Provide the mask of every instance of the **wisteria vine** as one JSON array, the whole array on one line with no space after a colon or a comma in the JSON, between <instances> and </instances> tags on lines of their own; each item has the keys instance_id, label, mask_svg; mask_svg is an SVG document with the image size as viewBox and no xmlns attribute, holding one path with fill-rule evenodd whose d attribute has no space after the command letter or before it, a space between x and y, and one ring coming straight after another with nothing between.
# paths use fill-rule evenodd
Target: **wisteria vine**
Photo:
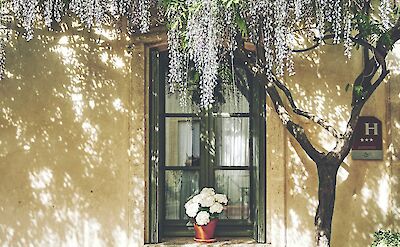
<instances>
[{"instance_id":1,"label":"wisteria vine","mask_svg":"<svg viewBox=\"0 0 400 247\"><path fill-rule=\"evenodd\" d=\"M350 57L353 45L351 38L354 22L354 0L348 0L232 0L77 0L10 0L1 2L0 13L1 26L0 35L0 78L4 78L5 68L5 52L10 30L8 29L10 20L7 16L25 30L23 36L28 40L34 39L34 30L39 25L44 25L51 30L54 24L62 22L65 15L74 14L86 28L99 27L124 18L128 21L128 32L132 33L136 31L144 33L149 31L152 26L152 12L162 16L168 22L169 66L169 87L171 92L178 91L183 105L188 96L188 65L192 63L200 75L199 87L201 92L200 99L200 106L206 108L215 103L214 90L217 84L218 72L224 55L230 54L233 68L234 52L237 46L235 36L240 33L243 38L255 44L261 44L264 49L264 70L268 75L284 76L285 70L290 74L294 74L293 55L295 32L304 29L313 30L314 37L322 42L324 34L330 33L333 37L333 43L344 43L345 55ZM378 7L379 17L385 30L392 26L393 4L390 0L381 0ZM232 78L235 73L232 68Z\"/></svg>"}]
</instances>

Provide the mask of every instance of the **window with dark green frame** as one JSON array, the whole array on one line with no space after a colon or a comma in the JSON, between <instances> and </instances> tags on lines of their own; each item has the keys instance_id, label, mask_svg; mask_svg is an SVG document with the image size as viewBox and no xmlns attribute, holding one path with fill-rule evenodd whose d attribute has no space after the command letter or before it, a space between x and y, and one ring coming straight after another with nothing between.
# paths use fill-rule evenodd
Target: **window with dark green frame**
<instances>
[{"instance_id":1,"label":"window with dark green frame","mask_svg":"<svg viewBox=\"0 0 400 247\"><path fill-rule=\"evenodd\" d=\"M150 70L151 75L150 92L150 129L149 133L150 141L150 197L149 210L150 242L159 242L162 237L187 236L193 236L193 229L188 223L188 218L185 214L184 204L191 195L198 192L204 187L214 187L218 193L228 194L229 203L220 218L217 230L217 236L249 236L254 237L260 242L265 242L265 117L263 100L256 102L266 96L261 94L257 97L248 97L259 92L251 87L251 83L247 83L247 98L237 87L232 95L224 97L224 101L208 111L203 111L189 103L187 107L180 107L178 94L170 94L166 83L168 70L168 53L151 50L150 55L151 59Z\"/></svg>"}]
</instances>

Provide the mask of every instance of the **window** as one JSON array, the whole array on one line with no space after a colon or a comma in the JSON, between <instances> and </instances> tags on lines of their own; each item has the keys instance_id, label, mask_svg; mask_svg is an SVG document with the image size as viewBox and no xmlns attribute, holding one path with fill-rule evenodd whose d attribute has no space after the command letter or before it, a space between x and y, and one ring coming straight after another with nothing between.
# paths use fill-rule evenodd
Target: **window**
<instances>
[{"instance_id":1,"label":"window","mask_svg":"<svg viewBox=\"0 0 400 247\"><path fill-rule=\"evenodd\" d=\"M187 224L189 219L185 214L184 204L189 197L204 187L214 187L217 192L227 194L230 203L221 215L216 234L222 236L254 236L260 242L265 241L265 123L263 105L258 101L266 96L249 87L250 82L240 90L237 86L232 94L224 96L219 105L207 111L202 111L194 106L180 107L178 94L169 94L166 79L168 67L168 52L159 52L154 49L151 53L150 117L150 155L150 201L149 205L150 219L150 236L152 242L158 242L162 237L181 236L193 236L193 231Z\"/></svg>"}]
</instances>

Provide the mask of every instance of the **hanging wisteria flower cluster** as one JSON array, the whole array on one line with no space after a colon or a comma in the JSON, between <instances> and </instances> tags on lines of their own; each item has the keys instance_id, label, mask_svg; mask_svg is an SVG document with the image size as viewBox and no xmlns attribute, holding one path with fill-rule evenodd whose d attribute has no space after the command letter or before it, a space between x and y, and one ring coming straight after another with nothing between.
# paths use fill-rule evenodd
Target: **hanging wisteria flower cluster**
<instances>
[{"instance_id":1,"label":"hanging wisteria flower cluster","mask_svg":"<svg viewBox=\"0 0 400 247\"><path fill-rule=\"evenodd\" d=\"M223 14L217 1L209 0L188 0L187 2L188 6L198 6L198 10L189 16L186 29L187 31L186 35L189 57L194 63L196 68L201 72L201 78L200 82L201 96L200 106L207 107L214 103L214 89L216 85L219 64L218 63L220 42L222 38L222 31L224 26L219 23L223 16Z\"/></svg>"},{"instance_id":2,"label":"hanging wisteria flower cluster","mask_svg":"<svg viewBox=\"0 0 400 247\"><path fill-rule=\"evenodd\" d=\"M0 80L3 79L4 79L5 65L5 61L6 57L5 56L4 41L2 40L0 40Z\"/></svg>"},{"instance_id":3,"label":"hanging wisteria flower cluster","mask_svg":"<svg viewBox=\"0 0 400 247\"><path fill-rule=\"evenodd\" d=\"M199 105L204 108L208 108L215 102L214 93L218 80L218 71L221 61L229 61L226 57L230 55L231 59L233 83L235 81L234 58L234 52L237 46L236 36L240 34L242 39L263 48L263 57L256 62L267 75L282 77L285 73L294 74L293 51L296 41L296 32L300 32L304 36L303 30L308 30L308 35L313 32L313 39L323 43L326 34L330 35L334 43L344 42L346 56L351 57L352 42L351 35L354 28L354 6L356 1L348 0L213 0L55 0L10 0L1 2L1 8L9 10L13 15L14 21L25 30L24 35L27 40L33 39L35 26L43 24L51 30L55 23L62 21L64 16L72 14L76 16L86 28L99 27L126 18L130 34L138 30L143 33L149 31L152 25L152 13L162 15L168 26L169 60L169 84L170 92L177 92L181 95L180 101L183 106L189 97L188 68L193 65L200 76L199 84L200 94L200 100ZM391 0L381 0L378 7L378 14L383 26L386 30L393 26L392 19L394 6ZM2 30L0 44L0 73L4 73L4 46L7 42L7 36ZM259 59L261 54L257 53Z\"/></svg>"},{"instance_id":4,"label":"hanging wisteria flower cluster","mask_svg":"<svg viewBox=\"0 0 400 247\"><path fill-rule=\"evenodd\" d=\"M179 93L179 102L181 106L186 106L188 93L187 92L187 66L188 61L187 56L184 50L182 39L184 32L182 25L183 20L180 17L179 8L171 8L166 14L168 19L170 20L170 27L168 31L169 59L169 70L168 79L169 93L174 94L177 90Z\"/></svg>"},{"instance_id":5,"label":"hanging wisteria flower cluster","mask_svg":"<svg viewBox=\"0 0 400 247\"><path fill-rule=\"evenodd\" d=\"M63 11L65 7L65 4L63 0L48 0L44 1L44 17L45 25L50 28L53 21L53 20L57 22L61 22L63 14Z\"/></svg>"},{"instance_id":6,"label":"hanging wisteria flower cluster","mask_svg":"<svg viewBox=\"0 0 400 247\"><path fill-rule=\"evenodd\" d=\"M381 18L383 26L386 30L390 28L392 25L391 20L391 16L393 13L391 2L390 0L382 0L380 1L379 12L380 10L379 15Z\"/></svg>"},{"instance_id":7,"label":"hanging wisteria flower cluster","mask_svg":"<svg viewBox=\"0 0 400 247\"><path fill-rule=\"evenodd\" d=\"M11 20L10 11L10 3L6 4L2 4L0 7L0 80L4 79L6 58L5 46L10 35L10 29L8 28L8 24Z\"/></svg>"},{"instance_id":8,"label":"hanging wisteria flower cluster","mask_svg":"<svg viewBox=\"0 0 400 247\"><path fill-rule=\"evenodd\" d=\"M236 45L235 36L237 32L235 21L234 9L232 7L228 8L224 8L221 2L213 0L188 0L180 3L185 5L185 9L195 11L188 11L186 20L180 19L180 14L175 11L167 12L167 18L173 23L168 32L170 67L169 75L170 93L179 88L181 103L186 104L181 100L186 98L188 94L187 89L188 73L184 70L187 70L189 61L193 62L195 69L200 73L200 106L206 108L210 106L215 102L214 95L214 90L217 84L217 80L220 56L224 51L228 51L232 58Z\"/></svg>"},{"instance_id":9,"label":"hanging wisteria flower cluster","mask_svg":"<svg viewBox=\"0 0 400 247\"><path fill-rule=\"evenodd\" d=\"M63 16L70 12L76 15L87 28L94 26L100 26L108 22L111 16L117 19L123 17L127 17L129 24L138 28L143 32L147 32L150 27L150 8L156 4L155 1L149 0L73 0L69 1L59 0L46 0L42 1L36 0L11 0L12 10L16 18L21 24L26 31L26 37L29 41L33 36L33 31L35 26L39 20L43 20L46 26L51 27L53 21L60 22Z\"/></svg>"},{"instance_id":10,"label":"hanging wisteria flower cluster","mask_svg":"<svg viewBox=\"0 0 400 247\"><path fill-rule=\"evenodd\" d=\"M38 23L44 23L44 25L51 29L53 22L61 22L63 17L69 13L75 14L86 27L86 28L99 27L110 22L110 16L119 21L124 16L128 21L129 31L134 32L138 29L143 33L149 31L151 19L150 10L156 4L157 0L73 0L69 1L61 0L10 0L10 1L0 1L0 17L1 21L0 40L0 78L2 78L4 73L5 59L5 54L4 47L7 43L10 23L14 21L20 25L26 31L22 34L28 41L34 38L34 29ZM13 18L5 20L3 19L12 15Z\"/></svg>"},{"instance_id":11,"label":"hanging wisteria flower cluster","mask_svg":"<svg viewBox=\"0 0 400 247\"><path fill-rule=\"evenodd\" d=\"M200 106L206 108L215 102L213 96L217 81L219 62L226 51L223 47L236 47L234 36L237 32L231 31L231 36L226 35L226 30L232 27L236 31L238 26L230 25L233 19L241 19L245 21L249 31L247 36L253 44L263 43L265 61L263 65L266 73L280 77L285 74L285 68L289 75L294 73L293 52L295 37L294 33L298 26L312 24L307 28L316 30L315 35L322 42L327 29L333 36L333 43L345 42L345 54L350 57L352 45L350 37L352 26L351 2L336 0L294 0L290 1L284 0L277 0L273 1L267 0L250 0L243 2L232 0L188 0L183 3L190 10L184 27L175 25L169 31L170 69L169 81L172 89L186 87L184 72L187 59L193 62L196 68L201 74L200 86L201 94ZM182 41L187 41L187 48L182 47ZM185 30L186 35L182 35ZM188 53L189 57L184 55Z\"/></svg>"}]
</instances>

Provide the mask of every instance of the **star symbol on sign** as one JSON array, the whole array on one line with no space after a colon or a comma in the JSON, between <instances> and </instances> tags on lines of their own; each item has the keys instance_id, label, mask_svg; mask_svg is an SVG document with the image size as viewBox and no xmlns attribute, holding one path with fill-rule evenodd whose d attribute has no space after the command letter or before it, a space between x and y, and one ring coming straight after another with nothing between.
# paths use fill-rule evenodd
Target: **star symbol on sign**
<instances>
[{"instance_id":1,"label":"star symbol on sign","mask_svg":"<svg viewBox=\"0 0 400 247\"><path fill-rule=\"evenodd\" d=\"M361 138L360 141L363 142L364 142L364 138Z\"/></svg>"},{"instance_id":2,"label":"star symbol on sign","mask_svg":"<svg viewBox=\"0 0 400 247\"><path fill-rule=\"evenodd\" d=\"M373 140L371 137L370 139L369 139L371 143Z\"/></svg>"}]
</instances>

